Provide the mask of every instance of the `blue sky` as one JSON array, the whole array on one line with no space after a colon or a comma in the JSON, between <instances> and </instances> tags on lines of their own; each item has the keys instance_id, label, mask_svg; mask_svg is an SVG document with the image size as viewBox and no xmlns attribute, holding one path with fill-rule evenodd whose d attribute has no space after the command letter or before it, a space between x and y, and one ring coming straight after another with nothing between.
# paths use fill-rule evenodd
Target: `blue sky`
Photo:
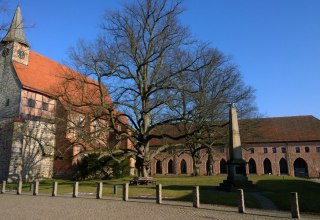
<instances>
[{"instance_id":1,"label":"blue sky","mask_svg":"<svg viewBox=\"0 0 320 220\"><path fill-rule=\"evenodd\" d=\"M186 10L181 17L181 22L190 27L190 32L197 38L209 43L231 57L238 66L244 78L245 82L256 89L256 100L260 113L268 117L302 115L313 115L320 118L320 100L319 96L320 78L320 0L300 0L186 0L184 4ZM29 1L21 0L22 14L25 22L25 26L34 24L35 27L26 29L27 38L33 50L62 63L68 59L67 52L68 48L75 45L78 39L92 40L102 31L98 28L105 10L110 10L120 7L122 0L93 0L89 1L69 0L57 0L53 1L35 0ZM7 1L10 10L6 18L2 16L1 20L10 20L18 1L11 1Z\"/></svg>"}]
</instances>

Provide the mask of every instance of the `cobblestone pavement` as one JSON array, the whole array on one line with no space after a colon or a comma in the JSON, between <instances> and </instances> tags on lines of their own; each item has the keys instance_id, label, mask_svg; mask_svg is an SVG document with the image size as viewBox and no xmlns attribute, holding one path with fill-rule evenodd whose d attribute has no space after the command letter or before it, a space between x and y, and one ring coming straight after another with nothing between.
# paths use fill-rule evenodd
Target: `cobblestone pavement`
<instances>
[{"instance_id":1,"label":"cobblestone pavement","mask_svg":"<svg viewBox=\"0 0 320 220\"><path fill-rule=\"evenodd\" d=\"M72 198L64 196L55 197L51 197L47 195L42 195L34 196L25 194L21 195L9 194L0 194L0 219L22 219L26 220L31 219L84 219L88 220L95 219L141 219L145 220L172 219L181 219L185 220L192 219L246 219L289 219L291 216L289 212L269 211L262 210L248 209L246 214L239 214L236 207L230 207L210 205L201 205L201 208L193 208L191 203L187 203L167 201L160 205L156 204L154 200L140 200L132 199L127 202L122 201L116 198L105 198L98 200L92 197L80 198ZM320 215L309 215L301 214L302 219L320 219Z\"/></svg>"}]
</instances>

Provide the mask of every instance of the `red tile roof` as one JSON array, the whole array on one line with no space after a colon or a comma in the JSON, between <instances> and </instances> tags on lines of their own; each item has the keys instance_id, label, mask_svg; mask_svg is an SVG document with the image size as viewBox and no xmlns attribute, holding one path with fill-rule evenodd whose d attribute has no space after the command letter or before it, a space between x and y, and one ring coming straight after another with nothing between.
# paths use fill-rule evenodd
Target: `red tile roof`
<instances>
[{"instance_id":1,"label":"red tile roof","mask_svg":"<svg viewBox=\"0 0 320 220\"><path fill-rule=\"evenodd\" d=\"M251 137L244 137L242 141L244 143L260 143L283 142L299 142L320 141L320 120L310 115L308 116L299 116L283 117L263 118L251 120L254 121L254 126L249 130L252 130ZM240 133L242 133L241 130L241 124L240 127Z\"/></svg>"},{"instance_id":2,"label":"red tile roof","mask_svg":"<svg viewBox=\"0 0 320 220\"><path fill-rule=\"evenodd\" d=\"M98 89L96 81L81 74L59 63L52 60L33 51L30 51L29 58L29 62L27 66L14 61L13 64L14 68L21 83L23 88L41 93L47 95L51 97L57 98L59 92L62 93L67 91L61 91L61 86L65 84L66 78L71 76L79 80L77 83L72 83L72 87L69 85L68 91L76 102L80 98L79 84L80 81L86 82L85 89L86 93L88 93L87 98L91 100L94 96L98 99ZM107 102L112 102L111 98L107 95L106 94L106 98ZM60 91L58 90L60 86Z\"/></svg>"},{"instance_id":3,"label":"red tile roof","mask_svg":"<svg viewBox=\"0 0 320 220\"><path fill-rule=\"evenodd\" d=\"M239 120L240 132L242 145L248 144L269 143L294 142L309 142L320 141L320 120L312 116L292 116L290 117L279 117L267 118L249 119L245 119ZM166 125L165 129L154 131L160 134L164 133L176 137L182 134L178 126L170 126ZM185 141L185 139L177 140L171 140L167 138L162 139L155 139L151 140L151 145L156 146L167 144L175 144L179 143L183 144ZM219 128L219 133L223 134L228 135L228 126L224 126L226 127ZM221 144L224 145L223 141L227 141L227 138L221 138Z\"/></svg>"}]
</instances>

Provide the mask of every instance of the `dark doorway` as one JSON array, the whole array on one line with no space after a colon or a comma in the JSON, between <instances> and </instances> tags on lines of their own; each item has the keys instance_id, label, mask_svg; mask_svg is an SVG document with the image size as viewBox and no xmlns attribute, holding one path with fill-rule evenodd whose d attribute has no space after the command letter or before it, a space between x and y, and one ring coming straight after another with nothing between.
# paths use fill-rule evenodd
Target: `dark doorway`
<instances>
[{"instance_id":1,"label":"dark doorway","mask_svg":"<svg viewBox=\"0 0 320 220\"><path fill-rule=\"evenodd\" d=\"M249 167L249 174L256 174L257 173L256 170L256 164L255 160L251 158L248 163Z\"/></svg>"},{"instance_id":2,"label":"dark doorway","mask_svg":"<svg viewBox=\"0 0 320 220\"><path fill-rule=\"evenodd\" d=\"M295 176L300 177L308 177L308 169L307 164L304 159L300 158L299 158L295 160L294 165L294 170Z\"/></svg>"},{"instance_id":3,"label":"dark doorway","mask_svg":"<svg viewBox=\"0 0 320 220\"><path fill-rule=\"evenodd\" d=\"M183 159L182 159L181 163L180 167L181 165L181 174L187 174L187 164L185 160Z\"/></svg>"},{"instance_id":4,"label":"dark doorway","mask_svg":"<svg viewBox=\"0 0 320 220\"><path fill-rule=\"evenodd\" d=\"M158 160L156 163L156 174L162 174L162 165L161 161Z\"/></svg>"},{"instance_id":5,"label":"dark doorway","mask_svg":"<svg viewBox=\"0 0 320 220\"><path fill-rule=\"evenodd\" d=\"M171 160L169 160L168 165L168 172L169 174L173 174L174 172L173 165L173 161Z\"/></svg>"},{"instance_id":6,"label":"dark doorway","mask_svg":"<svg viewBox=\"0 0 320 220\"><path fill-rule=\"evenodd\" d=\"M220 162L220 174L227 174L227 164L225 160L223 159L221 159Z\"/></svg>"},{"instance_id":7,"label":"dark doorway","mask_svg":"<svg viewBox=\"0 0 320 220\"><path fill-rule=\"evenodd\" d=\"M272 174L272 168L270 160L267 158L264 160L263 166L264 164L264 174Z\"/></svg>"},{"instance_id":8,"label":"dark doorway","mask_svg":"<svg viewBox=\"0 0 320 220\"><path fill-rule=\"evenodd\" d=\"M288 165L286 159L282 158L279 162L280 172L281 175L285 175L288 174Z\"/></svg>"}]
</instances>

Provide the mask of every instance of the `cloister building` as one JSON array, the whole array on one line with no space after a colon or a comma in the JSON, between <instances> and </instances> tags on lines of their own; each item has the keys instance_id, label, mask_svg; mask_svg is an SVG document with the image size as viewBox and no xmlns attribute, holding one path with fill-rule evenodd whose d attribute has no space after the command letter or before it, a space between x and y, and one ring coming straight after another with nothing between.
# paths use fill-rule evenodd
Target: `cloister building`
<instances>
[{"instance_id":1,"label":"cloister building","mask_svg":"<svg viewBox=\"0 0 320 220\"><path fill-rule=\"evenodd\" d=\"M268 175L285 175L307 177L320 177L320 120L312 116L293 116L291 117L280 117L255 119L254 133L251 137L246 137L242 134L242 157L247 163L246 170L247 174ZM171 148L156 157L152 162L151 167L151 171L152 175L159 174L165 175L170 174L179 174L192 175L193 171L192 158L188 152L183 153L184 149L173 149ZM221 145L213 148L212 154L214 162L212 171L214 175L227 174L228 147ZM208 170L208 158L207 153L204 149L201 153L202 157L202 162L200 166L200 175L206 175ZM240 137L241 133L241 119L240 121Z\"/></svg>"}]
</instances>

